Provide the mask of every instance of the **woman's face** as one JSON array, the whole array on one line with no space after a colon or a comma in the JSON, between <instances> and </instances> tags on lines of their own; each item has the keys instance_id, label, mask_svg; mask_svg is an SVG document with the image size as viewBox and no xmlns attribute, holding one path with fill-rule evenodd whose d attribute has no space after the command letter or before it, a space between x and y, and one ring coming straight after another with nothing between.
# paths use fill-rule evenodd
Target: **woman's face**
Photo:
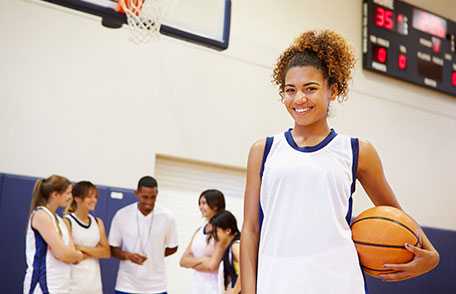
<instances>
[{"instance_id":1,"label":"woman's face","mask_svg":"<svg viewBox=\"0 0 456 294\"><path fill-rule=\"evenodd\" d=\"M98 194L96 189L90 189L88 195L83 198L80 198L76 197L75 200L77 202L78 208L81 208L88 211L92 211L95 210L98 199Z\"/></svg>"},{"instance_id":2,"label":"woman's face","mask_svg":"<svg viewBox=\"0 0 456 294\"><path fill-rule=\"evenodd\" d=\"M199 201L199 208L202 215L202 216L208 220L212 218L216 213L217 211L211 208L208 204L205 197L203 196L202 196Z\"/></svg>"},{"instance_id":3,"label":"woman's face","mask_svg":"<svg viewBox=\"0 0 456 294\"><path fill-rule=\"evenodd\" d=\"M230 239L229 238L231 237L231 229L223 229L218 227L216 228L217 240L221 241L225 241Z\"/></svg>"},{"instance_id":4,"label":"woman's face","mask_svg":"<svg viewBox=\"0 0 456 294\"><path fill-rule=\"evenodd\" d=\"M55 192L55 198L59 207L67 207L71 201L72 199L72 185L69 185L63 193L59 193Z\"/></svg>"},{"instance_id":5,"label":"woman's face","mask_svg":"<svg viewBox=\"0 0 456 294\"><path fill-rule=\"evenodd\" d=\"M320 70L312 66L296 66L289 69L286 74L284 90L282 95L284 104L287 110L295 121L296 125L307 126L324 121L326 121L329 103L336 98L336 97L328 86L328 83Z\"/></svg>"}]
</instances>

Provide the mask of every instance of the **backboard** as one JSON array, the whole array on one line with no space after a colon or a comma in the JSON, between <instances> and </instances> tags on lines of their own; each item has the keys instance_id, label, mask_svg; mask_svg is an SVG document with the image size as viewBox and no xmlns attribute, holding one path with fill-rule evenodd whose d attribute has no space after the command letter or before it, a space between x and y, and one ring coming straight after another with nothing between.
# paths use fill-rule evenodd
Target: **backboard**
<instances>
[{"instance_id":1,"label":"backboard","mask_svg":"<svg viewBox=\"0 0 456 294\"><path fill-rule=\"evenodd\" d=\"M231 0L161 0L166 4L165 11L160 30L161 34L191 42L219 50L227 49L229 44L231 12ZM93 15L100 17L103 25L112 28L119 28L128 22L125 15L116 11L117 1L113 0L37 0L54 4L57 7L73 10Z\"/></svg>"}]
</instances>

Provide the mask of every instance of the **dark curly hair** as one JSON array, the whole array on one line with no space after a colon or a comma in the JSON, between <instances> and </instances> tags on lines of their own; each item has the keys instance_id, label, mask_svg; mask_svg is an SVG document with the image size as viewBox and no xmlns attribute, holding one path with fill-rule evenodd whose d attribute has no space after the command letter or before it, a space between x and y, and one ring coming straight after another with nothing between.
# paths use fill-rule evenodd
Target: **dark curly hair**
<instances>
[{"instance_id":1,"label":"dark curly hair","mask_svg":"<svg viewBox=\"0 0 456 294\"><path fill-rule=\"evenodd\" d=\"M327 30L321 31L309 31L302 34L280 55L273 71L273 82L278 86L280 91L284 91L285 79L286 74L290 68L297 66L312 66L320 70L327 81L330 87L334 86L338 96L338 101L345 101L348 93L348 86L355 63L355 59L351 47L345 39L335 32Z\"/></svg>"}]
</instances>

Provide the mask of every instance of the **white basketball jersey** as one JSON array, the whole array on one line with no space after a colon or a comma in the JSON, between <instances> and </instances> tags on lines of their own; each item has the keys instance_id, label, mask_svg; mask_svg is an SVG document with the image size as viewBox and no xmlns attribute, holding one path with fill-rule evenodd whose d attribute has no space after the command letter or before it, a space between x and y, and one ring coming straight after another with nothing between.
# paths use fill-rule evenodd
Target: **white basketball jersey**
<instances>
[{"instance_id":1,"label":"white basketball jersey","mask_svg":"<svg viewBox=\"0 0 456 294\"><path fill-rule=\"evenodd\" d=\"M203 272L195 270L193 272L192 289L191 294L219 294L218 276L218 272ZM193 239L191 248L193 256L197 258L204 257L210 257L214 252L215 248L215 244L213 238L207 243L208 235L204 233L204 229L206 225L205 224L199 228Z\"/></svg>"},{"instance_id":2,"label":"white basketball jersey","mask_svg":"<svg viewBox=\"0 0 456 294\"><path fill-rule=\"evenodd\" d=\"M258 260L257 294L281 293L294 294L332 294L357 294L365 293L365 285L356 250L352 240L349 223L351 215L351 195L354 191L358 153L358 141L343 135L339 135L333 130L320 144L310 147L299 147L295 142L290 131L268 138L263 159L260 199L260 217L261 231Z\"/></svg>"},{"instance_id":3,"label":"white basketball jersey","mask_svg":"<svg viewBox=\"0 0 456 294\"><path fill-rule=\"evenodd\" d=\"M54 257L45 241L38 231L31 227L31 217L28 224L26 236L26 256L27 268L24 280L24 294L48 294L65 294L69 293L69 289L71 270L70 265L58 260ZM56 231L60 230L64 244L69 245L69 234L66 226L62 219L58 216L54 216L46 207L37 207L36 210L42 210L46 212L52 220L55 225Z\"/></svg>"},{"instance_id":4,"label":"white basketball jersey","mask_svg":"<svg viewBox=\"0 0 456 294\"><path fill-rule=\"evenodd\" d=\"M88 258L75 265L72 265L71 276L71 294L102 294L102 286L99 260L94 258ZM100 234L98 225L96 219L91 215L89 215L89 222L87 225L79 219L77 217L73 212L65 217L71 222L71 232L75 245L90 247L96 247L100 240Z\"/></svg>"}]
</instances>

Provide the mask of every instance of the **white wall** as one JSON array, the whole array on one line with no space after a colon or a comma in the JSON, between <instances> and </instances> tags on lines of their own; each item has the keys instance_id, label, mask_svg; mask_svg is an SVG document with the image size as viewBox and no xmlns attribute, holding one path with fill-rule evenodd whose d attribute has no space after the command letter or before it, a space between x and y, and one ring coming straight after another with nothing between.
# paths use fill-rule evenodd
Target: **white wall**
<instances>
[{"instance_id":1,"label":"white wall","mask_svg":"<svg viewBox=\"0 0 456 294\"><path fill-rule=\"evenodd\" d=\"M275 88L270 83L272 66L281 51L302 31L315 28L332 28L347 37L357 51L359 61L355 74L349 102L335 107L333 126L340 132L358 136L374 143L382 157L388 177L403 206L422 224L444 228L456 229L456 219L449 214L456 209L454 175L456 140L456 98L364 71L361 67L361 0L291 1L255 0L233 2L232 34L229 50L219 52L165 37L158 42L138 47L128 41L128 30L107 30L91 18L77 16L22 0L0 1L0 34L2 38L0 76L1 85L0 132L2 139L0 146L0 171L12 173L42 176L52 173L62 173L75 180L88 178L100 184L133 187L141 175L153 172L155 154L160 153L228 165L245 166L248 148L256 139L278 132L292 123L278 101ZM410 1L456 20L455 4L450 0L422 1ZM357 212L370 204L359 186L355 203Z\"/></svg>"}]
</instances>

